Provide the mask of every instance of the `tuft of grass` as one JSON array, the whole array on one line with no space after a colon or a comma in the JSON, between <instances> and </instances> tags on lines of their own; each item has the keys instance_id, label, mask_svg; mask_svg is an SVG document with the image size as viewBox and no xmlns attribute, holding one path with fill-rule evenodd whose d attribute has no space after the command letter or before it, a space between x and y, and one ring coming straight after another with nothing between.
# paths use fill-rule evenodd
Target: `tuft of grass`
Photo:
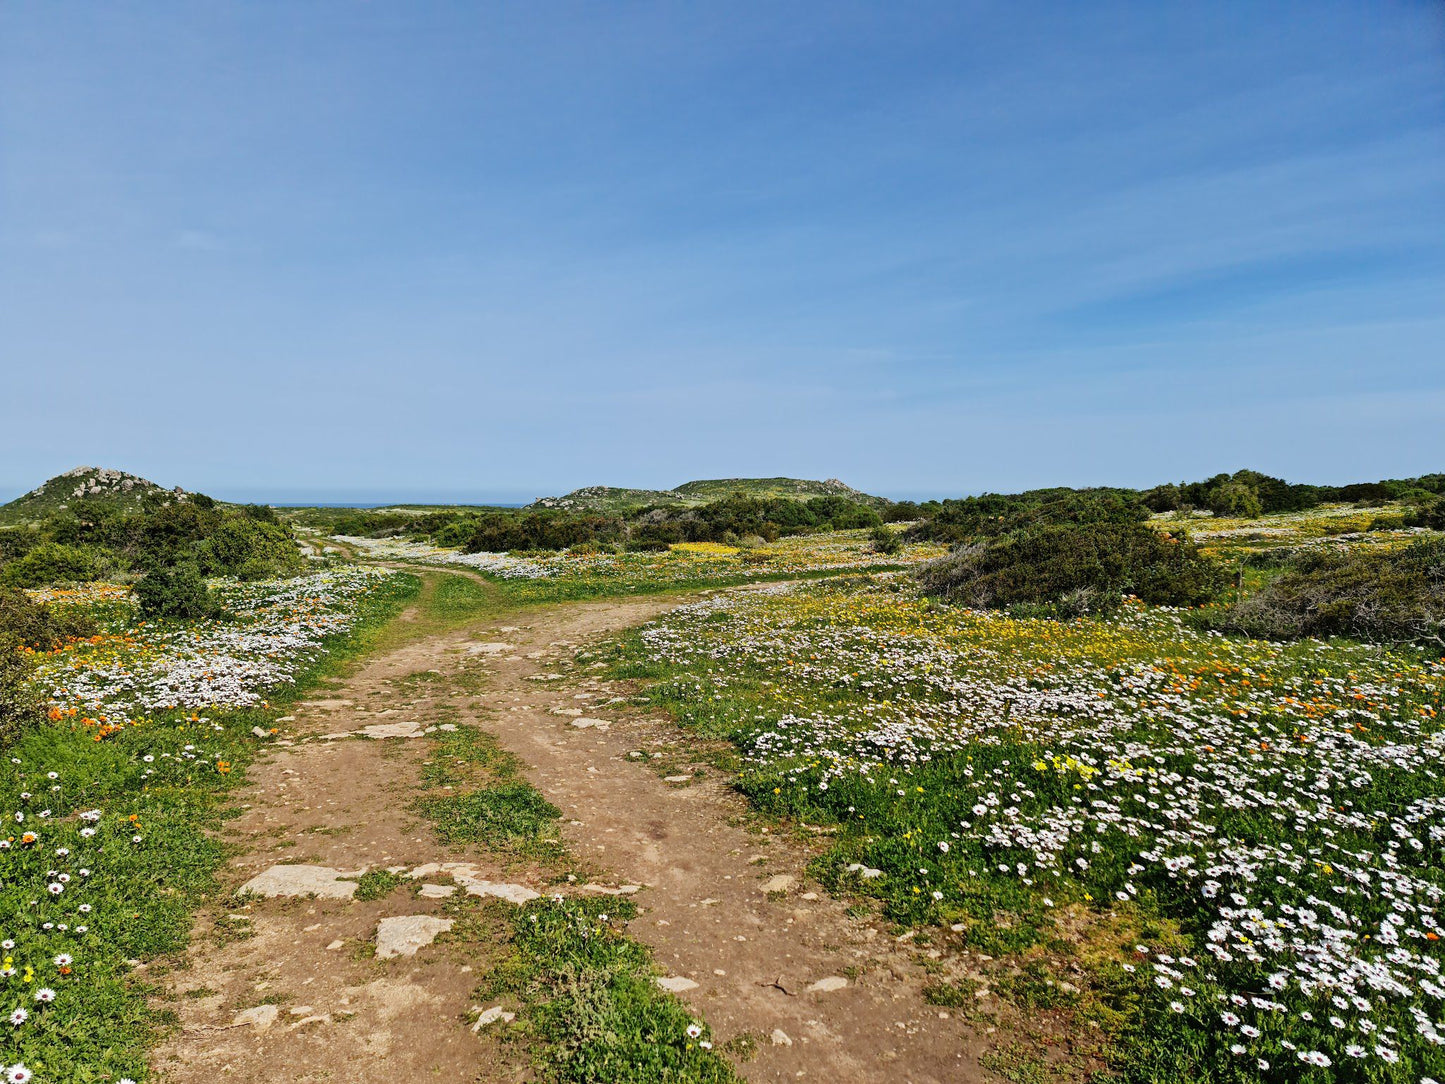
<instances>
[{"instance_id":1,"label":"tuft of grass","mask_svg":"<svg viewBox=\"0 0 1445 1084\"><path fill-rule=\"evenodd\" d=\"M445 843L480 842L501 848L534 848L544 844L543 833L553 827L560 814L535 788L522 781L508 781L482 787L465 794L426 798L419 800L418 808L433 821L438 838Z\"/></svg>"},{"instance_id":2,"label":"tuft of grass","mask_svg":"<svg viewBox=\"0 0 1445 1084\"><path fill-rule=\"evenodd\" d=\"M549 899L544 897L515 910L511 918L509 957L476 992L482 1001L509 994L522 1004L521 1032L534 1042L534 1066L543 1079L564 1084L732 1084L738 1079L725 1059L702 1043L710 1043L706 1026L657 985L648 950L626 936L622 924L635 916L635 907L629 900ZM687 1034L690 1027L700 1030L694 1037Z\"/></svg>"},{"instance_id":3,"label":"tuft of grass","mask_svg":"<svg viewBox=\"0 0 1445 1084\"><path fill-rule=\"evenodd\" d=\"M406 882L402 876L384 869L368 871L359 878L354 898L364 902L384 898Z\"/></svg>"}]
</instances>

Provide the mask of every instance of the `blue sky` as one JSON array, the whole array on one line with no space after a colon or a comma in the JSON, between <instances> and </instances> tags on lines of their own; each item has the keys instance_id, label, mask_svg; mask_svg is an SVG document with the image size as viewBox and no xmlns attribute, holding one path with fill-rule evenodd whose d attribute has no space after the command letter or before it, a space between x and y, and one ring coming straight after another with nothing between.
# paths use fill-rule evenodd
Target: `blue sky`
<instances>
[{"instance_id":1,"label":"blue sky","mask_svg":"<svg viewBox=\"0 0 1445 1084\"><path fill-rule=\"evenodd\" d=\"M0 491L11 496L76 463L106 464L225 497L527 497L594 483L666 487L697 476L837 476L875 493L937 495L1048 484L1147 484L1249 465L1300 480L1351 480L1445 470L1445 6L1437 3L846 3L249 2L76 4L35 0L0 7Z\"/></svg>"}]
</instances>

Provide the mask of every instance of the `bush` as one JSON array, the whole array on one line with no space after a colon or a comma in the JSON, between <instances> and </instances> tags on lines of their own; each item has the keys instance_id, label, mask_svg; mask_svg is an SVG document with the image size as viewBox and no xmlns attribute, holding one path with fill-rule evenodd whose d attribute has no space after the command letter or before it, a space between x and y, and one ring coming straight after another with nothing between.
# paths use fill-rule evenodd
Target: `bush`
<instances>
[{"instance_id":1,"label":"bush","mask_svg":"<svg viewBox=\"0 0 1445 1084\"><path fill-rule=\"evenodd\" d=\"M30 681L31 663L22 650L23 645L15 635L0 631L0 747L9 747L25 729L38 724L44 719L44 704L39 692Z\"/></svg>"},{"instance_id":2,"label":"bush","mask_svg":"<svg viewBox=\"0 0 1445 1084\"><path fill-rule=\"evenodd\" d=\"M1205 506L1216 516L1242 518L1256 518L1262 514L1263 508L1259 494L1254 488L1242 482L1230 481L1211 489L1206 496Z\"/></svg>"},{"instance_id":3,"label":"bush","mask_svg":"<svg viewBox=\"0 0 1445 1084\"><path fill-rule=\"evenodd\" d=\"M94 622L81 612L56 612L52 607L34 602L20 590L0 588L0 637L10 636L19 644L34 650L49 651L71 638L93 636L97 630Z\"/></svg>"},{"instance_id":4,"label":"bush","mask_svg":"<svg viewBox=\"0 0 1445 1084\"><path fill-rule=\"evenodd\" d=\"M1282 640L1312 637L1346 636L1369 641L1445 644L1445 539L1430 539L1388 552L1315 549L1292 558L1292 567L1272 582L1217 618L1214 627L1262 638Z\"/></svg>"},{"instance_id":5,"label":"bush","mask_svg":"<svg viewBox=\"0 0 1445 1084\"><path fill-rule=\"evenodd\" d=\"M192 562L182 562L174 565L160 566L149 571L133 588L141 610L147 617L161 617L187 619L202 618L216 614L218 607L197 565Z\"/></svg>"},{"instance_id":6,"label":"bush","mask_svg":"<svg viewBox=\"0 0 1445 1084\"><path fill-rule=\"evenodd\" d=\"M1073 611L1107 609L1127 593L1153 604L1190 605L1210 600L1224 588L1228 579L1222 568L1200 554L1191 543L1167 538L1145 525L1134 523L1096 523L1079 525L1035 527L991 542L960 546L945 557L924 567L919 574L926 591L960 604L981 608L1025 604L1065 604Z\"/></svg>"},{"instance_id":7,"label":"bush","mask_svg":"<svg viewBox=\"0 0 1445 1084\"><path fill-rule=\"evenodd\" d=\"M901 551L903 544L899 534L884 525L879 525L870 532L870 541L875 552L886 555L894 555Z\"/></svg>"},{"instance_id":8,"label":"bush","mask_svg":"<svg viewBox=\"0 0 1445 1084\"><path fill-rule=\"evenodd\" d=\"M58 583L87 581L96 578L96 567L94 557L86 550L53 542L43 542L28 551L25 555L6 565L0 575L0 581L15 587L35 587Z\"/></svg>"},{"instance_id":9,"label":"bush","mask_svg":"<svg viewBox=\"0 0 1445 1084\"><path fill-rule=\"evenodd\" d=\"M1109 490L1083 490L1051 489L1012 495L990 494L945 502L932 516L910 529L909 536L914 539L953 542L980 541L1036 527L1104 523L1141 523L1149 518L1150 511L1133 492Z\"/></svg>"}]
</instances>

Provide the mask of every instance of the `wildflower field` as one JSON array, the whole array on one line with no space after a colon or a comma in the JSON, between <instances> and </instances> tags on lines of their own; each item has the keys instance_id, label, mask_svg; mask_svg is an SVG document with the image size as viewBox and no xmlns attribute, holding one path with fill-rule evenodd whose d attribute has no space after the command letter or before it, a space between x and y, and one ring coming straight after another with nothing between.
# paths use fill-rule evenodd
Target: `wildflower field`
<instances>
[{"instance_id":1,"label":"wildflower field","mask_svg":"<svg viewBox=\"0 0 1445 1084\"><path fill-rule=\"evenodd\" d=\"M1020 963L1092 943L1090 1002L1111 1038L1108 1061L1129 1080L1426 1081L1445 1078L1445 932L1441 912L1445 802L1440 723L1445 660L1417 651L1308 640L1286 645L1196 631L1188 612L1130 604L1112 618L1030 620L933 604L900 577L874 576L710 598L680 609L614 645L613 673L648 680L648 695L702 735L734 742L741 766L740 786L759 807L778 816L837 825L831 848L814 865L825 882L877 896L898 923L939 925L938 941Z\"/></svg>"},{"instance_id":2,"label":"wildflower field","mask_svg":"<svg viewBox=\"0 0 1445 1084\"><path fill-rule=\"evenodd\" d=\"M191 623L142 622L123 587L96 584L79 590L36 592L57 605L83 605L98 618L102 632L40 656L37 679L50 695L52 725L25 733L0 762L0 803L11 826L0 840L0 1014L0 1062L8 1080L85 1084L143 1078L147 1046L162 1016L150 1005L143 963L184 947L197 901L211 889L222 848L204 830L218 822L220 801L279 712L325 664L355 650L417 588L415 578L382 570L351 568L284 580L219 586L227 617Z\"/></svg>"},{"instance_id":3,"label":"wildflower field","mask_svg":"<svg viewBox=\"0 0 1445 1084\"><path fill-rule=\"evenodd\" d=\"M946 552L946 546L928 542L906 545L897 554L885 555L876 551L866 530L851 530L788 537L746 548L712 543L678 543L666 550L634 552L564 552L527 555L463 552L400 538L375 539L337 535L337 539L367 559L468 568L507 583L509 596L523 603L688 587L904 567L936 558Z\"/></svg>"}]
</instances>

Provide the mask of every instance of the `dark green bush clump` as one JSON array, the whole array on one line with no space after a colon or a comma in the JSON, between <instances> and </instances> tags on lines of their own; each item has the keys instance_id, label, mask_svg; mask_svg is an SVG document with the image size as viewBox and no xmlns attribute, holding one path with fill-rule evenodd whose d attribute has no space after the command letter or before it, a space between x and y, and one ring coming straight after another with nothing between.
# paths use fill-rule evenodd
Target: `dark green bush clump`
<instances>
[{"instance_id":1,"label":"dark green bush clump","mask_svg":"<svg viewBox=\"0 0 1445 1084\"><path fill-rule=\"evenodd\" d=\"M900 535L884 525L879 525L870 532L870 539L873 549L878 553L885 555L894 555L901 551L903 544Z\"/></svg>"},{"instance_id":2,"label":"dark green bush clump","mask_svg":"<svg viewBox=\"0 0 1445 1084\"><path fill-rule=\"evenodd\" d=\"M1267 586L1218 617L1214 627L1262 638L1281 640L1311 637L1345 636L1368 641L1445 644L1445 539L1427 539L1390 552L1318 549L1293 557L1290 568Z\"/></svg>"},{"instance_id":3,"label":"dark green bush clump","mask_svg":"<svg viewBox=\"0 0 1445 1084\"><path fill-rule=\"evenodd\" d=\"M218 607L198 566L192 562L181 562L174 565L164 565L152 568L133 588L143 614L147 616L186 619L204 618L216 614Z\"/></svg>"},{"instance_id":4,"label":"dark green bush clump","mask_svg":"<svg viewBox=\"0 0 1445 1084\"><path fill-rule=\"evenodd\" d=\"M10 636L20 645L39 651L52 650L69 639L94 635L97 629L93 620L81 612L71 611L56 611L53 607L34 602L22 591L0 587L0 636Z\"/></svg>"},{"instance_id":5,"label":"dark green bush clump","mask_svg":"<svg viewBox=\"0 0 1445 1084\"><path fill-rule=\"evenodd\" d=\"M1063 604L1069 612L1107 610L1127 593L1155 605L1193 605L1213 599L1227 584L1227 574L1188 542L1168 538L1140 523L1104 523L1030 528L993 541L961 546L919 572L925 589L952 602L980 609L1021 604Z\"/></svg>"},{"instance_id":6,"label":"dark green bush clump","mask_svg":"<svg viewBox=\"0 0 1445 1084\"><path fill-rule=\"evenodd\" d=\"M44 718L44 704L39 692L30 684L31 661L22 651L23 645L14 634L0 630L0 748L8 747L25 730L40 723Z\"/></svg>"},{"instance_id":7,"label":"dark green bush clump","mask_svg":"<svg viewBox=\"0 0 1445 1084\"><path fill-rule=\"evenodd\" d=\"M697 507L659 506L639 509L624 516L551 510L485 513L471 520L471 534L463 547L470 552L485 552L577 549L590 544L605 546L616 544L630 550L663 549L678 542L721 542L731 544L748 537L772 541L782 536L821 530L841 530L879 527L883 520L876 509L833 495L803 501L786 498L756 498L740 493ZM430 537L439 546L456 537L458 526L447 525Z\"/></svg>"},{"instance_id":8,"label":"dark green bush clump","mask_svg":"<svg viewBox=\"0 0 1445 1084\"><path fill-rule=\"evenodd\" d=\"M991 494L944 502L933 515L910 530L910 537L920 540L956 542L993 538L1034 527L1102 523L1141 523L1149 518L1149 511L1132 492L1115 490L1087 490L1049 489L1011 495Z\"/></svg>"},{"instance_id":9,"label":"dark green bush clump","mask_svg":"<svg viewBox=\"0 0 1445 1084\"><path fill-rule=\"evenodd\" d=\"M44 540L21 556L5 565L0 574L0 581L15 587L35 587L59 583L84 582L97 578L96 562L92 554L81 548Z\"/></svg>"}]
</instances>

